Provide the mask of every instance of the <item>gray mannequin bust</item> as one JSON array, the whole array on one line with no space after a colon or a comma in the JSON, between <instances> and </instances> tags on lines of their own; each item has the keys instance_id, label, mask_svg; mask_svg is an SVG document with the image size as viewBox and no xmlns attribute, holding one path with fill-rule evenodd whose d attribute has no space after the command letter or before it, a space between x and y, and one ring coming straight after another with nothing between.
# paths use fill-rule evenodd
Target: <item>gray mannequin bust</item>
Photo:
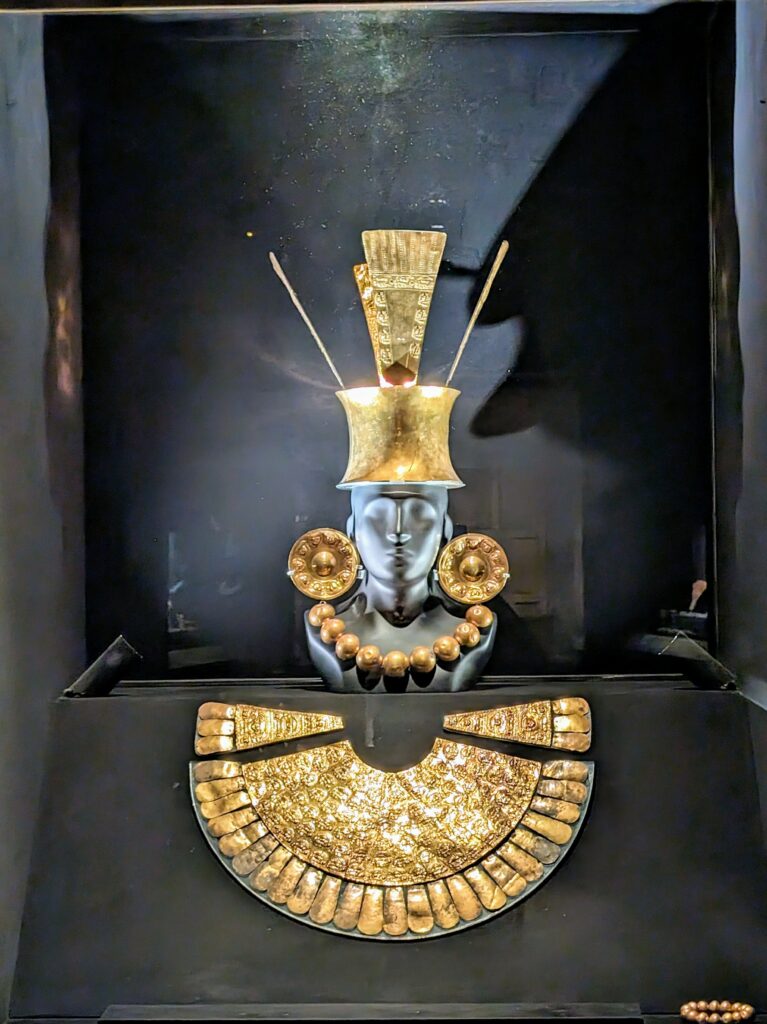
<instances>
[{"instance_id":1,"label":"gray mannequin bust","mask_svg":"<svg viewBox=\"0 0 767 1024\"><path fill-rule=\"evenodd\" d=\"M464 616L465 607L454 603L431 584L432 571L441 547L451 538L452 524L448 515L447 488L436 484L364 484L351 488L351 515L346 529L356 544L365 572L364 580L349 600L336 606L336 615L344 620L346 631L358 635L361 645L375 645L384 653L397 649L408 654L415 646L431 646L439 636L451 635ZM474 648L464 648L456 662L438 662L431 674L408 672L404 678L361 672L353 659L342 663L335 655L334 645L326 645L305 616L308 649L313 663L329 689L342 692L398 692L423 690L451 692L472 688L492 652L497 626L495 619Z\"/></svg>"}]
</instances>

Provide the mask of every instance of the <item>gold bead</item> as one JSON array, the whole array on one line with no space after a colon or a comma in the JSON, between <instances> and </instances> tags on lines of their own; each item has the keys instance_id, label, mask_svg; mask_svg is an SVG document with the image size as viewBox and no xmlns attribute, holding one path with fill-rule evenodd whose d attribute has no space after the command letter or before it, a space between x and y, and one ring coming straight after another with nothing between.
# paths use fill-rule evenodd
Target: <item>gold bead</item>
<instances>
[{"instance_id":1,"label":"gold bead","mask_svg":"<svg viewBox=\"0 0 767 1024\"><path fill-rule=\"evenodd\" d=\"M696 1005L698 1010L700 1011L704 1011L707 1009L707 1005L706 1001L701 1000L699 1001L698 1001Z\"/></svg>"},{"instance_id":2,"label":"gold bead","mask_svg":"<svg viewBox=\"0 0 767 1024\"><path fill-rule=\"evenodd\" d=\"M709 1011L717 1011L719 1008L719 1002L715 1000L709 1001L709 1002L707 1007Z\"/></svg>"},{"instance_id":3,"label":"gold bead","mask_svg":"<svg viewBox=\"0 0 767 1024\"><path fill-rule=\"evenodd\" d=\"M433 645L433 650L438 659L448 662L456 660L460 655L461 648L459 642L452 636L445 635L438 638Z\"/></svg>"},{"instance_id":4,"label":"gold bead","mask_svg":"<svg viewBox=\"0 0 767 1024\"><path fill-rule=\"evenodd\" d=\"M729 1011L722 1014L722 1020L725 1024L729 1024L732 1020L732 1015Z\"/></svg>"},{"instance_id":5,"label":"gold bead","mask_svg":"<svg viewBox=\"0 0 767 1024\"><path fill-rule=\"evenodd\" d=\"M345 625L343 619L332 617L325 619L322 623L320 631L320 636L322 641L327 644L334 643L345 630Z\"/></svg>"},{"instance_id":6,"label":"gold bead","mask_svg":"<svg viewBox=\"0 0 767 1024\"><path fill-rule=\"evenodd\" d=\"M431 672L436 667L436 657L432 649L426 646L416 646L411 652L409 661L412 669L418 672L425 673Z\"/></svg>"},{"instance_id":7,"label":"gold bead","mask_svg":"<svg viewBox=\"0 0 767 1024\"><path fill-rule=\"evenodd\" d=\"M342 633L336 641L335 651L337 658L342 661L348 660L356 656L360 648L360 640L354 633Z\"/></svg>"},{"instance_id":8,"label":"gold bead","mask_svg":"<svg viewBox=\"0 0 767 1024\"><path fill-rule=\"evenodd\" d=\"M368 672L375 670L379 668L382 660L380 651L378 647L374 645L366 645L360 648L356 656L356 662L357 666L361 671Z\"/></svg>"},{"instance_id":9,"label":"gold bead","mask_svg":"<svg viewBox=\"0 0 767 1024\"><path fill-rule=\"evenodd\" d=\"M711 1024L719 1024L720 1020L721 1020L719 1012L714 1012L709 1014L708 1019Z\"/></svg>"},{"instance_id":10,"label":"gold bead","mask_svg":"<svg viewBox=\"0 0 767 1024\"><path fill-rule=\"evenodd\" d=\"M722 1000L719 1005L720 1009L727 1011L734 1008L729 1000Z\"/></svg>"},{"instance_id":11,"label":"gold bead","mask_svg":"<svg viewBox=\"0 0 767 1024\"><path fill-rule=\"evenodd\" d=\"M706 1012L699 1012L697 1015L697 1021L701 1024L705 1024L708 1019Z\"/></svg>"},{"instance_id":12,"label":"gold bead","mask_svg":"<svg viewBox=\"0 0 767 1024\"><path fill-rule=\"evenodd\" d=\"M324 620L332 617L336 614L333 606L325 602L320 602L312 607L309 611L307 617L310 625L316 628L320 628Z\"/></svg>"},{"instance_id":13,"label":"gold bead","mask_svg":"<svg viewBox=\"0 0 767 1024\"><path fill-rule=\"evenodd\" d=\"M482 605L474 605L467 609L465 616L467 622L471 623L480 629L486 629L492 624L494 616L492 611Z\"/></svg>"},{"instance_id":14,"label":"gold bead","mask_svg":"<svg viewBox=\"0 0 767 1024\"><path fill-rule=\"evenodd\" d=\"M469 648L475 647L480 642L480 633L478 627L471 622L465 621L457 626L454 631L454 636L461 646Z\"/></svg>"},{"instance_id":15,"label":"gold bead","mask_svg":"<svg viewBox=\"0 0 767 1024\"><path fill-rule=\"evenodd\" d=\"M384 674L388 676L397 677L401 677L405 675L409 666L409 661L408 657L404 652L397 650L393 650L384 655L382 663Z\"/></svg>"}]
</instances>

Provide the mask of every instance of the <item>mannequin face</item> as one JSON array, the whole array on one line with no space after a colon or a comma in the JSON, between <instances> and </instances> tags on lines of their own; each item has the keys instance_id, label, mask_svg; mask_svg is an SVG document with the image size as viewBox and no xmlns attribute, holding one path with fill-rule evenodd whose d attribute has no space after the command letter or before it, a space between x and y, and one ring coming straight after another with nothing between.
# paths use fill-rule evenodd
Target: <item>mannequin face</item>
<instances>
[{"instance_id":1,"label":"mannequin face","mask_svg":"<svg viewBox=\"0 0 767 1024\"><path fill-rule=\"evenodd\" d=\"M354 539L362 561L370 576L389 586L406 585L425 579L435 562L443 539L448 534L447 503L447 488L433 485L411 485L406 489L399 485L366 485L353 488L351 498L354 527Z\"/></svg>"}]
</instances>

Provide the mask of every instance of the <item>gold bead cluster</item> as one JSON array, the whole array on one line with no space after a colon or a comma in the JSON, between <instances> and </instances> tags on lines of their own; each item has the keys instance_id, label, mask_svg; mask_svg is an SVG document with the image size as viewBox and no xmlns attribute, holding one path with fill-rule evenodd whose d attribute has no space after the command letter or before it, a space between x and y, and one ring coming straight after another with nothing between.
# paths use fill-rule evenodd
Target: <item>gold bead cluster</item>
<instances>
[{"instance_id":1,"label":"gold bead cluster","mask_svg":"<svg viewBox=\"0 0 767 1024\"><path fill-rule=\"evenodd\" d=\"M409 655L397 649L383 654L376 645L362 645L358 635L346 632L345 621L336 617L334 606L322 601L310 609L307 616L309 623L320 630L320 638L327 645L335 644L335 654L340 661L348 661L354 658L359 669L367 673L382 672L385 676L402 677L410 670L425 674L434 670L438 660L449 663L458 660L463 648L471 649L479 643L481 630L487 630L493 622L493 612L481 605L475 605L466 609L465 620L456 627L452 635L443 635L436 639L432 646L415 646Z\"/></svg>"},{"instance_id":2,"label":"gold bead cluster","mask_svg":"<svg viewBox=\"0 0 767 1024\"><path fill-rule=\"evenodd\" d=\"M754 1007L746 1003L714 1000L710 1001L699 1000L701 1001L692 1001L681 1006L679 1015L687 1020L698 1022L698 1024L727 1024L731 1022L746 1021L754 1015Z\"/></svg>"}]
</instances>

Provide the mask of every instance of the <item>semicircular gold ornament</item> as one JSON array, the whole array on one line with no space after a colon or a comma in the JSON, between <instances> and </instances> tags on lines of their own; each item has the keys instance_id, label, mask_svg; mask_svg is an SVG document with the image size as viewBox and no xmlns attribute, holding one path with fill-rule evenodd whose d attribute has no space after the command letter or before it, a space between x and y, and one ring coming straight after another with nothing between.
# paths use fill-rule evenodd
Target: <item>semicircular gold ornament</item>
<instances>
[{"instance_id":1,"label":"semicircular gold ornament","mask_svg":"<svg viewBox=\"0 0 767 1024\"><path fill-rule=\"evenodd\" d=\"M570 848L585 817L593 780L593 764L568 760L534 761L437 737L428 756L404 771L384 772L363 762L347 741L251 762L213 760L190 765L194 809L208 842L228 871L252 894L291 917L336 933L375 939L416 939L440 936L478 923L517 903L544 882Z\"/></svg>"},{"instance_id":2,"label":"semicircular gold ornament","mask_svg":"<svg viewBox=\"0 0 767 1024\"><path fill-rule=\"evenodd\" d=\"M357 578L357 572L360 562L356 548L348 536L334 528L318 528L305 533L292 545L288 560L288 574L296 588L310 598L319 599L338 598L351 589Z\"/></svg>"},{"instance_id":3,"label":"semicircular gold ornament","mask_svg":"<svg viewBox=\"0 0 767 1024\"><path fill-rule=\"evenodd\" d=\"M438 562L439 584L448 596L461 603L470 605L485 603L498 595L505 585L509 577L509 565L507 557L501 545L491 537L482 534L470 533L453 538L441 551Z\"/></svg>"}]
</instances>

